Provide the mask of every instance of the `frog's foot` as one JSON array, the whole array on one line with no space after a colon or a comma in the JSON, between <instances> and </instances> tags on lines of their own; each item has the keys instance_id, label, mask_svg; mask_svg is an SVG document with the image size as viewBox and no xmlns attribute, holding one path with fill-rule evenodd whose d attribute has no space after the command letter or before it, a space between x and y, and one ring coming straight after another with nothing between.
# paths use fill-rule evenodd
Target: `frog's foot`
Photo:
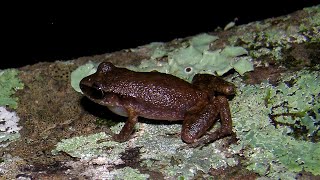
<instances>
[{"instance_id":1,"label":"frog's foot","mask_svg":"<svg viewBox=\"0 0 320 180\"><path fill-rule=\"evenodd\" d=\"M186 149L193 148L200 148L200 149L209 144L205 144L197 141L196 142L189 144L184 145L178 148L178 150Z\"/></svg>"},{"instance_id":2,"label":"frog's foot","mask_svg":"<svg viewBox=\"0 0 320 180\"><path fill-rule=\"evenodd\" d=\"M178 150L193 148L197 148L199 147L200 149L205 146L209 144L204 142L208 141L203 138L207 138L207 136L205 136L201 138L194 141L194 142L183 145L178 148Z\"/></svg>"},{"instance_id":3,"label":"frog's foot","mask_svg":"<svg viewBox=\"0 0 320 180\"><path fill-rule=\"evenodd\" d=\"M232 124L231 115L227 98L223 96L217 96L215 100L214 98L214 103L218 103L219 105L214 106L219 108L220 119L221 123L221 128L213 132L208 132L202 137L189 145L192 147L196 147L203 146L212 142L218 140L227 136L231 135L233 131L232 130Z\"/></svg>"},{"instance_id":4,"label":"frog's foot","mask_svg":"<svg viewBox=\"0 0 320 180\"><path fill-rule=\"evenodd\" d=\"M112 140L120 143L124 142L128 140L128 138L123 136L124 135L119 134L115 134L112 136Z\"/></svg>"},{"instance_id":5,"label":"frog's foot","mask_svg":"<svg viewBox=\"0 0 320 180\"><path fill-rule=\"evenodd\" d=\"M112 138L110 138L114 141L121 143L127 141L136 137L137 136L136 133L131 134L128 136L123 136L121 133L117 134L113 133Z\"/></svg>"},{"instance_id":6,"label":"frog's foot","mask_svg":"<svg viewBox=\"0 0 320 180\"><path fill-rule=\"evenodd\" d=\"M124 135L114 133L110 128L105 128L104 131L109 137L106 138L101 140L101 142L109 141L113 141L120 142L120 143L125 141L127 140L126 137L122 136Z\"/></svg>"},{"instance_id":7,"label":"frog's foot","mask_svg":"<svg viewBox=\"0 0 320 180\"><path fill-rule=\"evenodd\" d=\"M230 135L234 132L230 131L225 131L224 129L220 129L212 133L208 133L208 132L201 138L189 144L184 145L179 148L179 150L189 148L200 148L200 149L217 140L221 139Z\"/></svg>"},{"instance_id":8,"label":"frog's foot","mask_svg":"<svg viewBox=\"0 0 320 180\"><path fill-rule=\"evenodd\" d=\"M200 148L200 149L208 145L208 143L203 143L200 138L199 140L192 143L183 145L178 148L178 150L180 150L192 148Z\"/></svg>"},{"instance_id":9,"label":"frog's foot","mask_svg":"<svg viewBox=\"0 0 320 180\"><path fill-rule=\"evenodd\" d=\"M208 133L204 136L198 140L193 143L189 144L189 146L194 148L195 147L201 147L201 148L209 144L210 143L223 138L232 134L232 130L231 132L221 132L224 130L219 130L217 131L216 131L212 133Z\"/></svg>"}]
</instances>

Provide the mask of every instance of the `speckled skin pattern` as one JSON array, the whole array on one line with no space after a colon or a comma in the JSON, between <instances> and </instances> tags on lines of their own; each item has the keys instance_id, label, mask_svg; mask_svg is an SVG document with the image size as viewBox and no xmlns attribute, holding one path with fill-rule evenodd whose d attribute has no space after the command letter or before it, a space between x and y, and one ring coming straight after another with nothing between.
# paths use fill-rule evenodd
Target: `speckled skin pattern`
<instances>
[{"instance_id":1,"label":"speckled skin pattern","mask_svg":"<svg viewBox=\"0 0 320 180\"><path fill-rule=\"evenodd\" d=\"M232 130L232 125L230 112L228 102L225 96L215 96L215 92L219 92L220 94L231 95L235 93L235 88L232 84L225 81L212 75L196 75L193 80L192 84L172 75L156 72L136 72L123 68L115 67L111 62L103 62L98 67L97 72L81 80L80 87L84 94L91 100L99 104L107 106L110 110L117 114L129 117L120 133L113 136L115 140L122 142L127 140L132 132L135 124L138 120L138 116L151 119L160 120L167 120L171 121L184 120L181 135L182 139L187 143L195 143L197 144L208 143L231 134ZM205 136L199 140L214 123L219 115L221 120L222 125L221 129L209 135Z\"/></svg>"}]
</instances>

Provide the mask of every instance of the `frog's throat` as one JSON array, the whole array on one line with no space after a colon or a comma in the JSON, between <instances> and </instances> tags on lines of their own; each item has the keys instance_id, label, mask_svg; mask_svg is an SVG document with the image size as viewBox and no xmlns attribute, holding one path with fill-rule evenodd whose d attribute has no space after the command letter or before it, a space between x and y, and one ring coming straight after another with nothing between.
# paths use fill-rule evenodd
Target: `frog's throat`
<instances>
[{"instance_id":1,"label":"frog's throat","mask_svg":"<svg viewBox=\"0 0 320 180\"><path fill-rule=\"evenodd\" d=\"M107 105L108 109L114 113L121 116L128 117L128 113L126 109L125 108L121 106L111 105Z\"/></svg>"}]
</instances>

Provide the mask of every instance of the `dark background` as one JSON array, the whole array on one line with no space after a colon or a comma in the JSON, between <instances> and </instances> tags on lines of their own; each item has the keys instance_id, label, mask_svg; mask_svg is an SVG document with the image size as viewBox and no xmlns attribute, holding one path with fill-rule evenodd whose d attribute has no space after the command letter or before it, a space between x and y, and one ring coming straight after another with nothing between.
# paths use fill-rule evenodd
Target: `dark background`
<instances>
[{"instance_id":1,"label":"dark background","mask_svg":"<svg viewBox=\"0 0 320 180\"><path fill-rule=\"evenodd\" d=\"M239 25L287 14L306 7L319 4L319 0L291 0L240 2L226 1L212 1L209 3L205 1L180 2L185 6L179 6L178 2L174 5L161 1L155 1L139 4L129 4L124 1L116 5L107 3L99 5L99 4L92 5L82 4L78 7L79 3L70 5L61 4L57 5L49 4L32 6L27 8L20 4L20 9L14 7L13 11L9 11L3 14L0 28L2 32L1 34L2 56L0 63L0 69L19 67L26 65L44 61L67 60L73 59L78 57L96 55L128 48L135 48L135 47L157 41L164 42L169 41L175 38L181 38L204 32L208 32L212 31L219 26L223 28L226 24L237 18L236 24Z\"/></svg>"}]
</instances>

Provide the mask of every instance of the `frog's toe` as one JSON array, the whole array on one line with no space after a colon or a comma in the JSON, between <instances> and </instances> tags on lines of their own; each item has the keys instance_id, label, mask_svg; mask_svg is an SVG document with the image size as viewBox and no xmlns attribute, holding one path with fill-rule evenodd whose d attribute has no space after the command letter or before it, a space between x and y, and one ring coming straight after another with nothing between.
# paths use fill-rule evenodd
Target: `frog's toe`
<instances>
[{"instance_id":1,"label":"frog's toe","mask_svg":"<svg viewBox=\"0 0 320 180\"><path fill-rule=\"evenodd\" d=\"M207 143L201 139L198 141L194 142L190 144L188 144L189 148L200 148L200 149L205 146L209 144Z\"/></svg>"},{"instance_id":2,"label":"frog's toe","mask_svg":"<svg viewBox=\"0 0 320 180\"><path fill-rule=\"evenodd\" d=\"M201 142L197 141L189 144L186 144L178 148L178 150L188 149L193 148L199 148L197 147L201 148L206 145L208 145Z\"/></svg>"},{"instance_id":3,"label":"frog's toe","mask_svg":"<svg viewBox=\"0 0 320 180\"><path fill-rule=\"evenodd\" d=\"M195 142L195 138L194 137L189 134L191 133L182 133L181 136L182 140L186 143L190 144L194 142Z\"/></svg>"},{"instance_id":4,"label":"frog's toe","mask_svg":"<svg viewBox=\"0 0 320 180\"><path fill-rule=\"evenodd\" d=\"M112 137L112 141L113 140L117 142L120 142L121 143L126 141L127 139L128 138L124 138L122 135L118 134L114 134Z\"/></svg>"}]
</instances>

